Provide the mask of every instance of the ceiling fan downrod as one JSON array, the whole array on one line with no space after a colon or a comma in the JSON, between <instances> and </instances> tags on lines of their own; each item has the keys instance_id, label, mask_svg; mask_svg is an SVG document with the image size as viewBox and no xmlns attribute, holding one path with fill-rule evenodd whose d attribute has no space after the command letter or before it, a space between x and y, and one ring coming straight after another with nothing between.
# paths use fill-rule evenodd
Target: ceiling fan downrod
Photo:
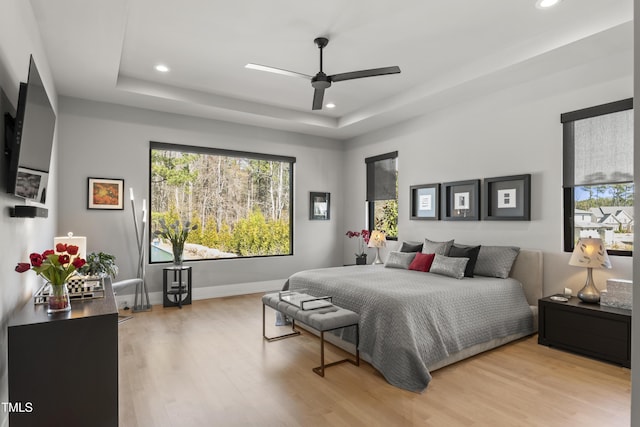
<instances>
[{"instance_id":1,"label":"ceiling fan downrod","mask_svg":"<svg viewBox=\"0 0 640 427\"><path fill-rule=\"evenodd\" d=\"M317 45L320 50L320 72L323 73L323 48L326 47L329 41L327 38L323 37L319 37L315 39L314 38L314 43Z\"/></svg>"}]
</instances>

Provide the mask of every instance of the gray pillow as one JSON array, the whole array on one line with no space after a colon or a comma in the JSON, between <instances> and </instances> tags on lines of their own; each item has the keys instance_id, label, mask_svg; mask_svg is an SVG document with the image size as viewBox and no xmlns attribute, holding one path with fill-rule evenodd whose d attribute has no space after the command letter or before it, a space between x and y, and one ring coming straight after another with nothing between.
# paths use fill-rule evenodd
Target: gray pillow
<instances>
[{"instance_id":1,"label":"gray pillow","mask_svg":"<svg viewBox=\"0 0 640 427\"><path fill-rule=\"evenodd\" d=\"M385 267L390 268L394 268L407 269L415 257L416 253L414 252L403 252L391 251L385 264Z\"/></svg>"},{"instance_id":2,"label":"gray pillow","mask_svg":"<svg viewBox=\"0 0 640 427\"><path fill-rule=\"evenodd\" d=\"M436 254L430 269L430 273L438 274L458 279L462 279L464 277L465 269L469 259L467 258L455 258L447 257L442 255Z\"/></svg>"},{"instance_id":3,"label":"gray pillow","mask_svg":"<svg viewBox=\"0 0 640 427\"><path fill-rule=\"evenodd\" d=\"M478 254L481 247L480 245L476 246L459 246L455 243L449 251L449 257L468 258L468 262L465 269L464 277L473 277L475 265L477 261Z\"/></svg>"},{"instance_id":4,"label":"gray pillow","mask_svg":"<svg viewBox=\"0 0 640 427\"><path fill-rule=\"evenodd\" d=\"M424 245L423 243L422 253L429 254L433 253L446 256L453 245L454 241L453 239L449 241L441 242L436 242L425 238Z\"/></svg>"},{"instance_id":5,"label":"gray pillow","mask_svg":"<svg viewBox=\"0 0 640 427\"><path fill-rule=\"evenodd\" d=\"M502 246L486 246L482 245L480 249L474 269L474 275L502 278L508 278L514 262L518 255L520 248L516 247Z\"/></svg>"},{"instance_id":6,"label":"gray pillow","mask_svg":"<svg viewBox=\"0 0 640 427\"><path fill-rule=\"evenodd\" d=\"M404 241L401 247L400 252L421 252L423 247L423 243L417 242L410 242Z\"/></svg>"}]
</instances>

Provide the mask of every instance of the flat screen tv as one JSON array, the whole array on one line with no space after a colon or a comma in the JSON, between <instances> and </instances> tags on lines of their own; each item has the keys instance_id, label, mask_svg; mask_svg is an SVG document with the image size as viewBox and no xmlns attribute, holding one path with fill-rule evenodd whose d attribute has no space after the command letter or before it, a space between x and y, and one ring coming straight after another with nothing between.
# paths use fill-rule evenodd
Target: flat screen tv
<instances>
[{"instance_id":1,"label":"flat screen tv","mask_svg":"<svg viewBox=\"0 0 640 427\"><path fill-rule=\"evenodd\" d=\"M43 84L41 77L34 60L31 56L27 83L20 83L19 96L15 119L5 114L6 153L8 162L7 192L30 201L44 204L46 200L54 131L56 122L56 116Z\"/></svg>"}]
</instances>

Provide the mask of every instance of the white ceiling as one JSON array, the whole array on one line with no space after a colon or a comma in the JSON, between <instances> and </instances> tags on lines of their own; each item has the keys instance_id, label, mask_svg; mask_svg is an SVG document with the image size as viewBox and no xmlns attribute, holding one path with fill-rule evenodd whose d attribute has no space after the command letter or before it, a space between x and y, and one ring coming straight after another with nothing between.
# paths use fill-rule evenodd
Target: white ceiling
<instances>
[{"instance_id":1,"label":"white ceiling","mask_svg":"<svg viewBox=\"0 0 640 427\"><path fill-rule=\"evenodd\" d=\"M281 129L341 139L349 138L436 109L444 101L457 102L535 77L532 73L551 73L584 64L597 57L633 50L633 0L565 0L551 10L536 9L534 0L397 0L325 0L319 3L301 0L55 0L31 0L58 93L63 95ZM334 110L311 111L313 89L307 80L243 68L251 62L313 75L319 70L319 52L312 40L321 35L331 39L324 51L324 70L327 74L398 65L403 73L334 83L325 93L325 101L337 104ZM163 75L153 68L160 62L172 69Z\"/></svg>"}]
</instances>

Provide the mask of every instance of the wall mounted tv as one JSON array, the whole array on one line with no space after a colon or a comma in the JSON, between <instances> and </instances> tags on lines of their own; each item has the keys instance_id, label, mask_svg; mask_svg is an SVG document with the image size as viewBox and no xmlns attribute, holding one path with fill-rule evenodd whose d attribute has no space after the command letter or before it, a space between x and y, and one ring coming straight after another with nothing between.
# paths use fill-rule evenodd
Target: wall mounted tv
<instances>
[{"instance_id":1,"label":"wall mounted tv","mask_svg":"<svg viewBox=\"0 0 640 427\"><path fill-rule=\"evenodd\" d=\"M8 163L7 192L30 201L44 204L47 196L48 180L56 117L33 57L31 56L27 83L21 83L20 87L15 119L9 114L5 114L5 153Z\"/></svg>"}]
</instances>

